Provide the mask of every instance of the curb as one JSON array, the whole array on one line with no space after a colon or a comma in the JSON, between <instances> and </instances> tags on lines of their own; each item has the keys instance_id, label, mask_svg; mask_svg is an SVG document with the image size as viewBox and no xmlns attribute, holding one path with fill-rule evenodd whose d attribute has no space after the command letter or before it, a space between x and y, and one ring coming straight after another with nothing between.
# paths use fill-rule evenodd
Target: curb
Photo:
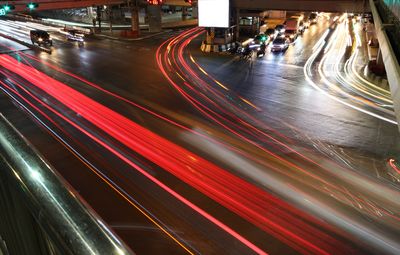
<instances>
[{"instance_id":1,"label":"curb","mask_svg":"<svg viewBox=\"0 0 400 255\"><path fill-rule=\"evenodd\" d=\"M381 76L379 76L374 73L370 71L368 66L367 64L364 68L363 76L368 80L382 88L387 89L389 89L389 85L388 80Z\"/></svg>"},{"instance_id":2,"label":"curb","mask_svg":"<svg viewBox=\"0 0 400 255\"><path fill-rule=\"evenodd\" d=\"M206 44L205 41L203 41L201 47L200 46L201 51L208 53L213 52L225 52L232 48L237 47L237 45L240 43L235 42L231 43L218 45L214 45Z\"/></svg>"},{"instance_id":3,"label":"curb","mask_svg":"<svg viewBox=\"0 0 400 255\"><path fill-rule=\"evenodd\" d=\"M133 38L125 38L112 36L101 34L94 34L91 36L97 37L101 37L106 38L111 40L124 41L138 41L146 39L162 34L173 31L171 30L166 30L161 32L149 35L143 37Z\"/></svg>"},{"instance_id":4,"label":"curb","mask_svg":"<svg viewBox=\"0 0 400 255\"><path fill-rule=\"evenodd\" d=\"M37 50L43 51L48 53L51 54L52 50L47 48L41 47L40 46L31 44L24 41L22 41L6 34L0 33L0 36L5 38L16 42L27 47L32 49Z\"/></svg>"}]
</instances>

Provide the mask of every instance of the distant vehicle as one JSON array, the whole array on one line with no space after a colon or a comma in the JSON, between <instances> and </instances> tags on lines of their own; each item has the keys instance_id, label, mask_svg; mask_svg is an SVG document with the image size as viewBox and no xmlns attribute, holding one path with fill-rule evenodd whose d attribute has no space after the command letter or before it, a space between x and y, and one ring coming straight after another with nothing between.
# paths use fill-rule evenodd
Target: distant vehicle
<instances>
[{"instance_id":1,"label":"distant vehicle","mask_svg":"<svg viewBox=\"0 0 400 255\"><path fill-rule=\"evenodd\" d=\"M298 35L297 31L292 29L287 29L285 32L285 37L286 37L292 42L293 42L297 39Z\"/></svg>"},{"instance_id":2,"label":"distant vehicle","mask_svg":"<svg viewBox=\"0 0 400 255\"><path fill-rule=\"evenodd\" d=\"M271 47L271 51L273 52L280 51L280 52L285 51L288 49L289 45L289 40L286 38L276 38L272 43Z\"/></svg>"},{"instance_id":3,"label":"distant vehicle","mask_svg":"<svg viewBox=\"0 0 400 255\"><path fill-rule=\"evenodd\" d=\"M285 38L286 37L285 33L278 33L275 38Z\"/></svg>"},{"instance_id":4,"label":"distant vehicle","mask_svg":"<svg viewBox=\"0 0 400 255\"><path fill-rule=\"evenodd\" d=\"M266 46L267 48L266 44L261 44L259 48L257 50L257 57L261 57L265 56L266 50Z\"/></svg>"},{"instance_id":5,"label":"distant vehicle","mask_svg":"<svg viewBox=\"0 0 400 255\"><path fill-rule=\"evenodd\" d=\"M275 29L270 28L265 31L265 35L269 36L270 38L274 38L276 36L276 32Z\"/></svg>"},{"instance_id":6,"label":"distant vehicle","mask_svg":"<svg viewBox=\"0 0 400 255\"><path fill-rule=\"evenodd\" d=\"M80 45L84 43L84 35L81 31L73 29L68 29L70 30L66 30L67 34L67 40L72 41L77 41Z\"/></svg>"},{"instance_id":7,"label":"distant vehicle","mask_svg":"<svg viewBox=\"0 0 400 255\"><path fill-rule=\"evenodd\" d=\"M268 36L264 34L260 34L260 35L255 36L251 43L253 45L258 45L256 46L264 45L266 44L268 40Z\"/></svg>"},{"instance_id":8,"label":"distant vehicle","mask_svg":"<svg viewBox=\"0 0 400 255\"><path fill-rule=\"evenodd\" d=\"M275 31L279 33L284 33L285 31L285 25L284 24L280 24L275 27Z\"/></svg>"},{"instance_id":9,"label":"distant vehicle","mask_svg":"<svg viewBox=\"0 0 400 255\"><path fill-rule=\"evenodd\" d=\"M30 32L30 36L32 44L38 44L39 46L43 45L47 45L52 46L52 40L48 32L47 32L43 30L31 30Z\"/></svg>"},{"instance_id":10,"label":"distant vehicle","mask_svg":"<svg viewBox=\"0 0 400 255\"><path fill-rule=\"evenodd\" d=\"M317 13L315 12L313 12L309 15L309 19L308 19L311 25L312 24L316 24L318 20L319 17Z\"/></svg>"},{"instance_id":11,"label":"distant vehicle","mask_svg":"<svg viewBox=\"0 0 400 255\"><path fill-rule=\"evenodd\" d=\"M250 59L253 55L253 51L248 44L247 46L242 49L240 57L242 59Z\"/></svg>"},{"instance_id":12,"label":"distant vehicle","mask_svg":"<svg viewBox=\"0 0 400 255\"><path fill-rule=\"evenodd\" d=\"M301 34L302 33L303 33L305 29L304 27L303 20L303 16L294 16L294 17L287 19L286 23L285 21L286 30L293 30Z\"/></svg>"},{"instance_id":13,"label":"distant vehicle","mask_svg":"<svg viewBox=\"0 0 400 255\"><path fill-rule=\"evenodd\" d=\"M303 20L303 25L305 29L308 29L310 25L310 21L308 19L304 19L306 20Z\"/></svg>"},{"instance_id":14,"label":"distant vehicle","mask_svg":"<svg viewBox=\"0 0 400 255\"><path fill-rule=\"evenodd\" d=\"M266 29L276 29L274 28L278 25L284 24L286 17L284 16L280 16L282 17L276 17L268 18L264 19L264 24L268 25L267 26Z\"/></svg>"}]
</instances>

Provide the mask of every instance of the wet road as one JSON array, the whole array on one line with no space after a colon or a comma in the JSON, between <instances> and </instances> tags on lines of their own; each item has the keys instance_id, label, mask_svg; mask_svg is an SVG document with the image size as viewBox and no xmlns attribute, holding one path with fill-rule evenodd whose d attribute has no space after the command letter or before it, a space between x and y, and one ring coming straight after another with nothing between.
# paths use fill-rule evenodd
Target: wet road
<instances>
[{"instance_id":1,"label":"wet road","mask_svg":"<svg viewBox=\"0 0 400 255\"><path fill-rule=\"evenodd\" d=\"M2 56L2 77L2 87L37 117L36 124L14 108L6 96L2 96L2 109L62 174L129 245L139 254L249 254L253 253L284 254L342 254L393 253L398 251L398 189L386 182L372 178L370 160L375 160L380 171L385 172L384 158L396 151L397 131L394 125L380 121L380 130L388 139L371 133L379 121L329 101L305 82L303 68L313 52L313 48L331 23L327 20L319 26L313 26L284 54L269 54L262 60L243 62L229 56L210 56L201 54L197 49L195 36L202 31L192 30L169 42L170 33L134 43L89 40L82 49L74 44L56 41L52 56L45 53L10 54L13 58ZM372 139L379 139L383 146L372 146ZM55 138L49 137L43 130L51 130ZM210 78L208 72L220 80L220 84ZM195 41L186 48L192 36ZM41 71L37 74L29 65ZM37 129L44 124L48 129ZM154 55L158 48L157 63ZM204 68L202 73L197 63Z\"/></svg>"}]
</instances>

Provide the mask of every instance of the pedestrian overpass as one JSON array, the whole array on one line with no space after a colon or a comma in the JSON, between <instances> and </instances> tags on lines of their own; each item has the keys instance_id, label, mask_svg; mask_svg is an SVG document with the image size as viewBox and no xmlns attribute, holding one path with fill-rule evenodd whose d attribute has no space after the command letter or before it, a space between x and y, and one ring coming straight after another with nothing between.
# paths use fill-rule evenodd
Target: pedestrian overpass
<instances>
[{"instance_id":1,"label":"pedestrian overpass","mask_svg":"<svg viewBox=\"0 0 400 255\"><path fill-rule=\"evenodd\" d=\"M28 3L37 3L38 7L34 10L44 10L61 9L65 9L80 8L93 6L106 5L112 5L121 4L127 1L121 0L31 0L16 0L14 1L8 1L3 3L5 4L12 5L16 6L14 12L27 12L29 11L27 7Z\"/></svg>"},{"instance_id":2,"label":"pedestrian overpass","mask_svg":"<svg viewBox=\"0 0 400 255\"><path fill-rule=\"evenodd\" d=\"M231 2L233 8L245 9L250 10L275 10L298 11L313 11L336 12L353 12L360 13L365 11L369 11L369 6L367 0L295 0L297 1L289 0L268 0L270 1L262 0L232 0Z\"/></svg>"}]
</instances>

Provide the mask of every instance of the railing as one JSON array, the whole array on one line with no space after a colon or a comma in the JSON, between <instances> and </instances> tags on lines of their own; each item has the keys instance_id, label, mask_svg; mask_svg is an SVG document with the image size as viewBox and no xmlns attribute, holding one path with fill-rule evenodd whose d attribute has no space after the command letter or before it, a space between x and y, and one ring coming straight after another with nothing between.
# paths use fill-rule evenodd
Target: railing
<instances>
[{"instance_id":1,"label":"railing","mask_svg":"<svg viewBox=\"0 0 400 255\"><path fill-rule=\"evenodd\" d=\"M0 254L27 254L31 255L73 254L89 255L94 254L121 255L133 253L105 224L97 215L70 186L39 154L23 136L0 114Z\"/></svg>"},{"instance_id":2,"label":"railing","mask_svg":"<svg viewBox=\"0 0 400 255\"><path fill-rule=\"evenodd\" d=\"M383 0L385 4L398 19L400 19L400 0Z\"/></svg>"},{"instance_id":3,"label":"railing","mask_svg":"<svg viewBox=\"0 0 400 255\"><path fill-rule=\"evenodd\" d=\"M400 0L377 0L375 3L377 9L380 17L381 17L383 24L385 24L385 30L387 35L389 39L398 62L400 63L400 39L399 41L400 35Z\"/></svg>"}]
</instances>

